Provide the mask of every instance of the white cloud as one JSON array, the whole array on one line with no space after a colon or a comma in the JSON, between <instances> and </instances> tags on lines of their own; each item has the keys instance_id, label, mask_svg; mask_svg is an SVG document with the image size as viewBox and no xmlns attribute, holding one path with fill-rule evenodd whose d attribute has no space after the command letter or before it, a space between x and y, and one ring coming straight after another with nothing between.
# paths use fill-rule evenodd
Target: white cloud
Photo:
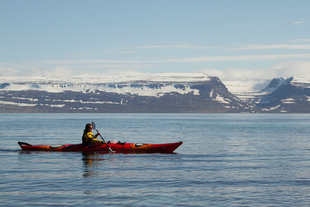
<instances>
[{"instance_id":1,"label":"white cloud","mask_svg":"<svg viewBox=\"0 0 310 207\"><path fill-rule=\"evenodd\" d=\"M223 82L230 91L236 94L239 94L245 92L258 91L264 88L269 83L271 79L279 77L288 78L293 76L295 78L300 78L308 80L310 79L310 61L282 61L268 68L262 69L233 68L223 69L225 70L217 69L206 69L201 72L211 75L218 76Z\"/></svg>"},{"instance_id":2,"label":"white cloud","mask_svg":"<svg viewBox=\"0 0 310 207\"><path fill-rule=\"evenodd\" d=\"M244 47L239 48L235 48L233 49L242 50L260 50L279 49L284 49L301 50L309 50L310 48L310 44L279 44L261 45L257 45L253 44L255 45L248 45Z\"/></svg>"},{"instance_id":3,"label":"white cloud","mask_svg":"<svg viewBox=\"0 0 310 207\"><path fill-rule=\"evenodd\" d=\"M307 23L304 21L296 21L292 23L295 25L297 25Z\"/></svg>"},{"instance_id":4,"label":"white cloud","mask_svg":"<svg viewBox=\"0 0 310 207\"><path fill-rule=\"evenodd\" d=\"M290 76L298 77L302 77L310 79L310 61L284 61L286 62L281 62L271 67L271 70L274 71L274 75L280 77L292 77Z\"/></svg>"},{"instance_id":5,"label":"white cloud","mask_svg":"<svg viewBox=\"0 0 310 207\"><path fill-rule=\"evenodd\" d=\"M13 65L7 68L2 66L2 68L0 65L0 76L1 78L10 77L15 77L19 79L23 79L24 78L26 79L34 77L39 78L45 79L46 78L52 77L61 79L62 78L69 78L74 75L75 75L79 74L75 72L70 67L66 66L58 66L54 67L48 66L39 67L35 64L33 65L31 64L26 67L28 69L25 69L25 66L22 67L18 67L21 65Z\"/></svg>"},{"instance_id":6,"label":"white cloud","mask_svg":"<svg viewBox=\"0 0 310 207\"><path fill-rule=\"evenodd\" d=\"M257 44L241 45L225 46L227 47L221 46L202 46L198 45L182 44L179 44L175 45L151 45L139 47L139 49L216 49L237 50L256 50L283 49L304 50L309 50L310 48L310 44ZM295 40L291 40L288 42L297 43L305 43L310 42L310 39L297 39Z\"/></svg>"},{"instance_id":7,"label":"white cloud","mask_svg":"<svg viewBox=\"0 0 310 207\"><path fill-rule=\"evenodd\" d=\"M45 70L32 70L31 72L39 76L50 76L65 77L69 77L73 75L74 75L73 71L70 67L66 66L58 66L56 67L51 69Z\"/></svg>"},{"instance_id":8,"label":"white cloud","mask_svg":"<svg viewBox=\"0 0 310 207\"><path fill-rule=\"evenodd\" d=\"M250 55L230 56L211 56L201 57L191 58L173 59L161 60L158 62L178 62L182 63L199 62L218 62L237 61L253 61L272 60L286 59L305 58L310 58L310 54L306 54L274 54L254 55Z\"/></svg>"},{"instance_id":9,"label":"white cloud","mask_svg":"<svg viewBox=\"0 0 310 207\"><path fill-rule=\"evenodd\" d=\"M219 47L213 47L201 46L186 44L178 44L174 45L150 45L139 47L141 49L208 49L221 48Z\"/></svg>"},{"instance_id":10,"label":"white cloud","mask_svg":"<svg viewBox=\"0 0 310 207\"><path fill-rule=\"evenodd\" d=\"M210 47L205 46L195 45L186 44L168 45L151 45L139 47L139 49L214 49L235 50L262 50L277 49L281 49L286 50L284 49L299 50L309 50L310 48L310 44L296 44L296 43L305 43L310 42L310 39L296 39L294 40L290 40L289 42L295 43L295 44L257 44L241 45L225 46L227 47L221 46L208 46Z\"/></svg>"},{"instance_id":11,"label":"white cloud","mask_svg":"<svg viewBox=\"0 0 310 207\"><path fill-rule=\"evenodd\" d=\"M122 60L104 59L80 59L76 60L53 60L43 61L40 63L47 64L55 64L68 65L85 64L133 64L140 63L143 61L137 60Z\"/></svg>"},{"instance_id":12,"label":"white cloud","mask_svg":"<svg viewBox=\"0 0 310 207\"><path fill-rule=\"evenodd\" d=\"M25 70L30 71L30 73L49 73L47 72L42 72L42 70L50 70L54 73L59 72L60 74L69 75L74 72L70 71L77 68L85 70L88 70L96 68L109 69L117 68L120 69L137 69L153 67L159 64L177 63L220 62L243 62L266 61L275 61L285 59L295 59L310 58L310 53L297 53L293 54L274 54L252 55L238 55L216 56L207 56L186 58L181 58L153 59L130 60L96 59L65 60L52 60L46 61L30 62L22 64L12 64L9 66L1 66L2 64L0 62L0 67L1 68L0 74L5 75L4 71L8 71L7 73L13 73L9 71L15 71L14 68L17 68ZM4 69L6 68L12 68L10 69Z\"/></svg>"},{"instance_id":13,"label":"white cloud","mask_svg":"<svg viewBox=\"0 0 310 207\"><path fill-rule=\"evenodd\" d=\"M0 77L7 76L15 76L20 75L20 70L16 69L12 67L6 66L0 66Z\"/></svg>"},{"instance_id":14,"label":"white cloud","mask_svg":"<svg viewBox=\"0 0 310 207\"><path fill-rule=\"evenodd\" d=\"M292 76L295 77L301 77L310 78L310 61L282 61L268 68L251 69L247 68L239 68L217 69L206 69L201 72L208 73L206 74L217 76L224 80L230 81L235 80L258 80L263 79L268 80L277 77L282 77L287 78Z\"/></svg>"},{"instance_id":15,"label":"white cloud","mask_svg":"<svg viewBox=\"0 0 310 207\"><path fill-rule=\"evenodd\" d=\"M231 68L222 70L218 69L210 69L212 70L207 69L202 71L210 75L217 76L224 80L228 81L237 80L243 81L257 79L269 79L270 77L270 73L265 73L268 72L264 69L259 69L261 70L256 69L236 68Z\"/></svg>"},{"instance_id":16,"label":"white cloud","mask_svg":"<svg viewBox=\"0 0 310 207\"><path fill-rule=\"evenodd\" d=\"M303 39L299 39L291 40L289 41L295 43L302 42L310 42L310 38L307 39L307 38Z\"/></svg>"}]
</instances>

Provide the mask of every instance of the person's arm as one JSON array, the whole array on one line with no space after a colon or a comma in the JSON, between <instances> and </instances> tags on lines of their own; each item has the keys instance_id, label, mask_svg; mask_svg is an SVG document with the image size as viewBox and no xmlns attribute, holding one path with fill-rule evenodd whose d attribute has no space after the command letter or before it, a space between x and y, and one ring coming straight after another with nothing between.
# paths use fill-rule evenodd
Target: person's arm
<instances>
[{"instance_id":1,"label":"person's arm","mask_svg":"<svg viewBox=\"0 0 310 207\"><path fill-rule=\"evenodd\" d=\"M91 142L94 143L103 143L103 141L96 138L101 134L99 132L95 135L92 134L92 137Z\"/></svg>"},{"instance_id":2,"label":"person's arm","mask_svg":"<svg viewBox=\"0 0 310 207\"><path fill-rule=\"evenodd\" d=\"M100 134L98 131L96 135L94 135L94 138L97 138Z\"/></svg>"}]
</instances>

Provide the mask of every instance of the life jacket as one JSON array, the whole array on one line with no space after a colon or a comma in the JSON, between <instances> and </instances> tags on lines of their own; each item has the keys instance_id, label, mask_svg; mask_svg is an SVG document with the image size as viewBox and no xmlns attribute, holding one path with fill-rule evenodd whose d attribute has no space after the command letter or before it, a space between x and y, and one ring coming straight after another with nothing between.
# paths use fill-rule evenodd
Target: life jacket
<instances>
[{"instance_id":1,"label":"life jacket","mask_svg":"<svg viewBox=\"0 0 310 207\"><path fill-rule=\"evenodd\" d=\"M96 143L102 143L102 141L98 139L95 138L93 133L91 132L86 132L88 133L84 133L82 137L82 144L88 146L86 145L90 145Z\"/></svg>"}]
</instances>

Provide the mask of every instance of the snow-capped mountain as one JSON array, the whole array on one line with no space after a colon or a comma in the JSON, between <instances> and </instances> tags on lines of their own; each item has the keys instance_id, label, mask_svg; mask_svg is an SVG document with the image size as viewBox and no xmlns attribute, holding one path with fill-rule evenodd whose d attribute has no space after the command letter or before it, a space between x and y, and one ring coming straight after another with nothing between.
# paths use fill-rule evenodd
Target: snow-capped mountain
<instances>
[{"instance_id":1,"label":"snow-capped mountain","mask_svg":"<svg viewBox=\"0 0 310 207\"><path fill-rule=\"evenodd\" d=\"M260 113L281 112L310 112L310 81L292 78L276 78L264 84L261 80L257 82L255 90L249 92L237 89L243 89L246 87L238 87L246 84L241 82L232 84L228 83L230 91L218 77L210 76L203 74L167 74L163 73L143 76L133 76L123 75L115 76L93 77L86 76L67 79L55 77L43 77L27 79L22 78L8 78L0 80L0 112L4 113L7 112L236 112L256 112Z\"/></svg>"},{"instance_id":2,"label":"snow-capped mountain","mask_svg":"<svg viewBox=\"0 0 310 207\"><path fill-rule=\"evenodd\" d=\"M270 81L270 83L260 92L270 92L268 93L272 92L277 89L283 85L284 85L291 81L292 79L293 81L293 77L289 78L285 78L279 77L281 78L275 78Z\"/></svg>"},{"instance_id":3,"label":"snow-capped mountain","mask_svg":"<svg viewBox=\"0 0 310 207\"><path fill-rule=\"evenodd\" d=\"M243 110L243 103L235 96L229 92L219 78L203 75L182 76L182 74L164 74L144 80L136 80L132 79L128 81L121 80L119 81L111 80L91 82L83 82L83 79L75 79L74 81L46 80L43 79L26 81L24 80L12 81L8 81L0 83L0 96L1 112L8 112L16 111L25 112L238 112Z\"/></svg>"},{"instance_id":4,"label":"snow-capped mountain","mask_svg":"<svg viewBox=\"0 0 310 207\"><path fill-rule=\"evenodd\" d=\"M268 86L264 89L262 91L267 93L260 95L256 97L256 110L259 112L283 112L306 113L310 113L310 81L303 79L291 77L286 79L282 78L273 79Z\"/></svg>"}]
</instances>

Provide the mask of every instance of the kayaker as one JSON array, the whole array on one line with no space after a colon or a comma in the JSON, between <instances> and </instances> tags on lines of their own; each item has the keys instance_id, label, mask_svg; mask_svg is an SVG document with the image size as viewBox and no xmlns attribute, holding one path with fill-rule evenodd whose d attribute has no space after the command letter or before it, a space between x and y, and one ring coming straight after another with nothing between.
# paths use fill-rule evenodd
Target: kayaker
<instances>
[{"instance_id":1,"label":"kayaker","mask_svg":"<svg viewBox=\"0 0 310 207\"><path fill-rule=\"evenodd\" d=\"M82 141L83 145L89 145L97 143L103 143L103 141L96 138L100 135L99 131L95 136L92 131L93 129L93 128L92 124L88 123L87 123L85 127L84 132L82 137Z\"/></svg>"}]
</instances>

